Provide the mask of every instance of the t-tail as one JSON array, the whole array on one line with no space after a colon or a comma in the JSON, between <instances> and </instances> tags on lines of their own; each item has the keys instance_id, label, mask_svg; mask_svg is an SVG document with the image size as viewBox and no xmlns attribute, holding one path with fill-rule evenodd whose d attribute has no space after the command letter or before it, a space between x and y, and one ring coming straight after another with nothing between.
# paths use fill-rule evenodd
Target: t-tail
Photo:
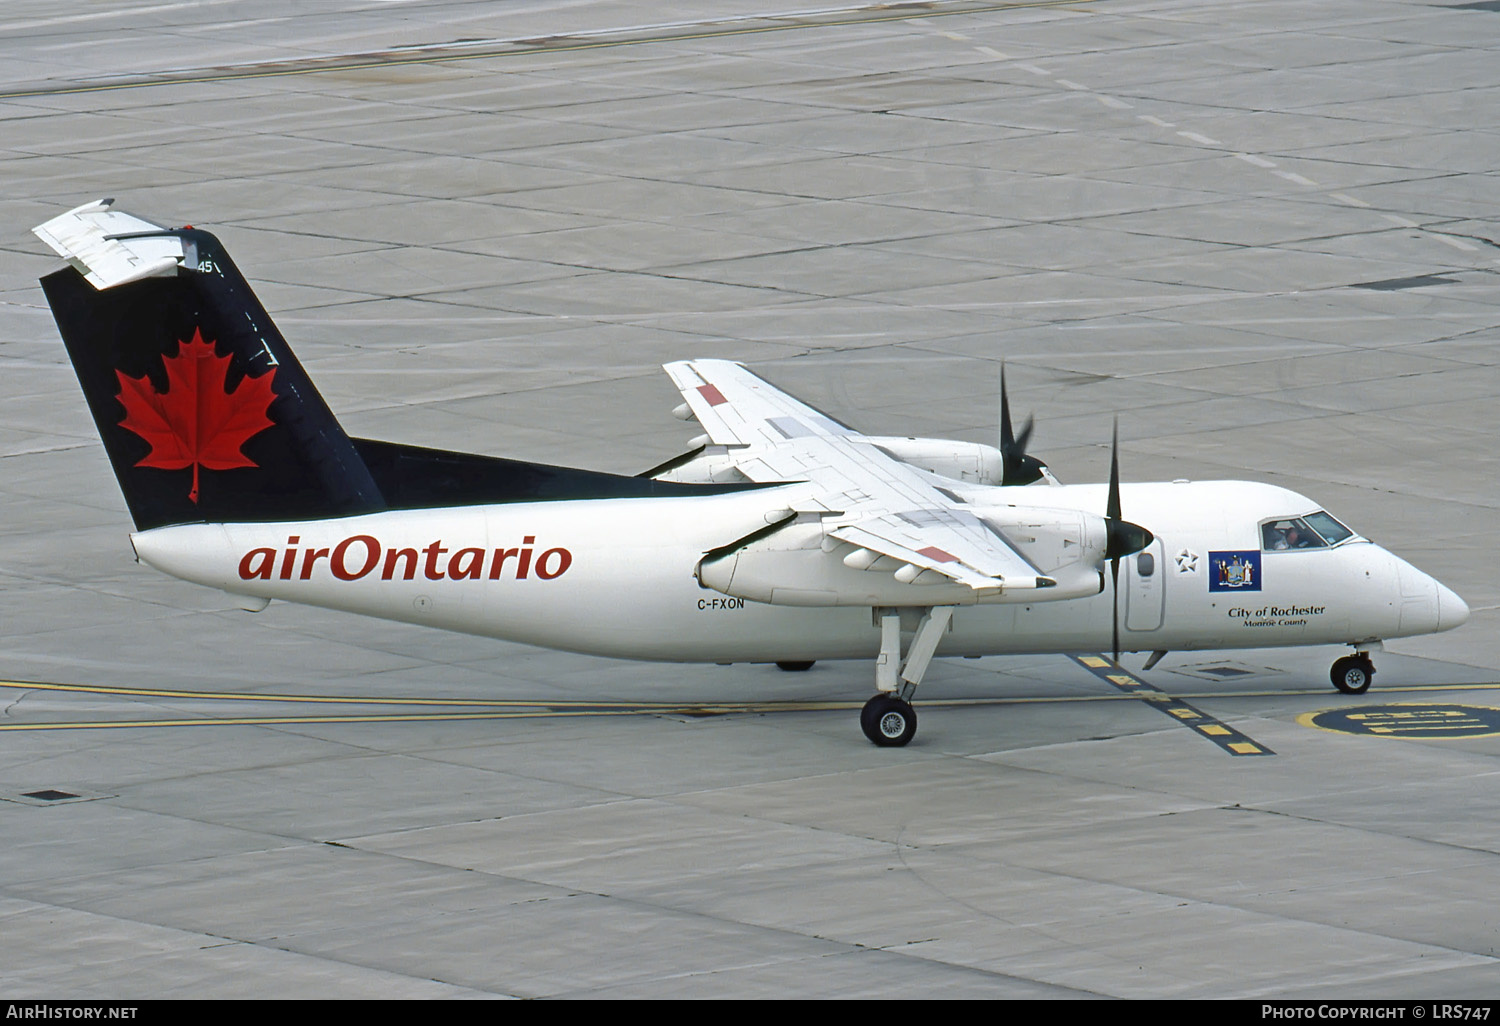
<instances>
[{"instance_id":1,"label":"t-tail","mask_svg":"<svg viewBox=\"0 0 1500 1026\"><path fill-rule=\"evenodd\" d=\"M761 487L753 484L683 484L347 436L216 237L190 227L167 229L113 209L105 199L50 220L34 231L73 266L42 278L42 285L138 530L190 523L309 521L382 511L533 501L699 495Z\"/></svg>"},{"instance_id":2,"label":"t-tail","mask_svg":"<svg viewBox=\"0 0 1500 1026\"><path fill-rule=\"evenodd\" d=\"M354 442L346 435L216 237L194 228L167 229L112 209L108 199L70 211L38 227L34 232L73 265L40 280L137 529L193 522L303 520L371 512L385 507L383 495Z\"/></svg>"}]
</instances>

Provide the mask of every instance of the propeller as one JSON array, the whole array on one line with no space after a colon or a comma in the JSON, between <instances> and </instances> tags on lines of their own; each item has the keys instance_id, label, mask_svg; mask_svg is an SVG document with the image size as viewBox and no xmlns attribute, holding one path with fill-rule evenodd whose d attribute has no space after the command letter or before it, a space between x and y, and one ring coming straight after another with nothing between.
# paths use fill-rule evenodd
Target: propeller
<instances>
[{"instance_id":1,"label":"propeller","mask_svg":"<svg viewBox=\"0 0 1500 1026\"><path fill-rule=\"evenodd\" d=\"M1034 418L1028 416L1018 438L1013 431L1005 378L1005 366L1002 361L1001 378L1000 433L1000 449L1003 459L1003 473L1002 484L1006 486L1031 484L1043 476L1044 464L1039 460L1027 454L1025 450L1034 426Z\"/></svg>"},{"instance_id":2,"label":"propeller","mask_svg":"<svg viewBox=\"0 0 1500 1026\"><path fill-rule=\"evenodd\" d=\"M1106 514L1107 542L1105 556L1110 562L1113 598L1112 649L1114 661L1117 665L1120 653L1119 616L1119 580L1120 560L1124 557L1142 551L1154 541L1154 535L1147 529L1123 519L1120 493L1118 447L1118 418L1116 418L1113 431L1111 465Z\"/></svg>"}]
</instances>

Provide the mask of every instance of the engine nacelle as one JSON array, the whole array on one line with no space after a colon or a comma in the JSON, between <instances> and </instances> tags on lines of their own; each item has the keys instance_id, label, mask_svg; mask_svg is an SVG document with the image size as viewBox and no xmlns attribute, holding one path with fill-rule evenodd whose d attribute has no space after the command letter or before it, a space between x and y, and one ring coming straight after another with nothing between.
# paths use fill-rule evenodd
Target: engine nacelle
<instances>
[{"instance_id":1,"label":"engine nacelle","mask_svg":"<svg viewBox=\"0 0 1500 1026\"><path fill-rule=\"evenodd\" d=\"M1003 536L1013 549L1039 570L1058 582L1058 588L1072 596L1079 594L1097 594L1102 588L1102 571L1108 547L1108 530L1106 521L1097 515L1077 510L1007 505L1002 507L972 507L971 511Z\"/></svg>"},{"instance_id":2,"label":"engine nacelle","mask_svg":"<svg viewBox=\"0 0 1500 1026\"><path fill-rule=\"evenodd\" d=\"M951 440L892 436L888 437L869 437L862 440L879 448L896 459L946 478L967 483L1002 485L1004 478L1004 458L999 449L983 444Z\"/></svg>"},{"instance_id":3,"label":"engine nacelle","mask_svg":"<svg viewBox=\"0 0 1500 1026\"><path fill-rule=\"evenodd\" d=\"M1007 522L1005 536L1021 554L1055 564L1055 571L1040 567L1050 583L1037 588L1029 577L1025 583L977 590L935 571L831 539L817 517L801 518L769 533L759 532L744 542L706 555L695 571L701 585L731 596L774 605L890 607L1044 602L1091 596L1100 592L1101 580L1096 563L1106 543L1103 520L1071 511L1005 509L1010 516L1025 512L1022 530Z\"/></svg>"}]
</instances>

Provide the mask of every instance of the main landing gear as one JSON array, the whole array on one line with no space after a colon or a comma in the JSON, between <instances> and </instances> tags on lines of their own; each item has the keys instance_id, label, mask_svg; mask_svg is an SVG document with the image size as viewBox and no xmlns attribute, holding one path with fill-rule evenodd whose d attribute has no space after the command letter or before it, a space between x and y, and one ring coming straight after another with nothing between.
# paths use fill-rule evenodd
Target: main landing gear
<instances>
[{"instance_id":1,"label":"main landing gear","mask_svg":"<svg viewBox=\"0 0 1500 1026\"><path fill-rule=\"evenodd\" d=\"M876 662L876 680L877 694L866 703L861 714L861 727L870 742L882 747L900 747L910 742L916 731L917 719L910 701L927 670L940 640L951 624L954 606L937 606L907 611L909 616L919 612L920 617L904 658L901 652L902 609L880 608L873 610L881 628L881 650Z\"/></svg>"},{"instance_id":2,"label":"main landing gear","mask_svg":"<svg viewBox=\"0 0 1500 1026\"><path fill-rule=\"evenodd\" d=\"M1376 671L1367 651L1359 651L1352 655L1343 657L1333 663L1330 673L1331 682L1336 689L1345 694L1363 694L1368 690Z\"/></svg>"}]
</instances>

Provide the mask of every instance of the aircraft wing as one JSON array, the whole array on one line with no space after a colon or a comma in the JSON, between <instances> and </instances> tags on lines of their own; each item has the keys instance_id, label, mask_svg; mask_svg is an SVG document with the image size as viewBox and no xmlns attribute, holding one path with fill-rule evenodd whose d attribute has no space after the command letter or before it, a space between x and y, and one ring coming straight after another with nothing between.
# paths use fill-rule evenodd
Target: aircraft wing
<instances>
[{"instance_id":1,"label":"aircraft wing","mask_svg":"<svg viewBox=\"0 0 1500 1026\"><path fill-rule=\"evenodd\" d=\"M861 516L852 523L830 526L830 536L856 545L868 552L902 561L917 570L898 571L897 579L917 584L922 574L940 574L981 593L998 592L1001 588L1029 590L1055 584L1015 550L1003 536L971 514L958 514L944 509L925 509L873 516Z\"/></svg>"},{"instance_id":2,"label":"aircraft wing","mask_svg":"<svg viewBox=\"0 0 1500 1026\"><path fill-rule=\"evenodd\" d=\"M852 430L816 410L776 389L735 362L719 360L697 360L668 364L664 368L686 400L691 411L715 445L738 446L773 444L793 438L855 434Z\"/></svg>"},{"instance_id":3,"label":"aircraft wing","mask_svg":"<svg viewBox=\"0 0 1500 1026\"><path fill-rule=\"evenodd\" d=\"M1052 582L1012 546L1002 533L1004 525L980 518L943 486L944 479L896 458L866 437L764 382L739 364L715 359L674 363L665 367L714 445L725 446L736 470L756 483L805 481L814 486L803 494L800 512L818 513L830 540L856 546L845 562L860 569L873 567L879 558L905 583L938 580L937 574L982 593L1052 586Z\"/></svg>"}]
</instances>

